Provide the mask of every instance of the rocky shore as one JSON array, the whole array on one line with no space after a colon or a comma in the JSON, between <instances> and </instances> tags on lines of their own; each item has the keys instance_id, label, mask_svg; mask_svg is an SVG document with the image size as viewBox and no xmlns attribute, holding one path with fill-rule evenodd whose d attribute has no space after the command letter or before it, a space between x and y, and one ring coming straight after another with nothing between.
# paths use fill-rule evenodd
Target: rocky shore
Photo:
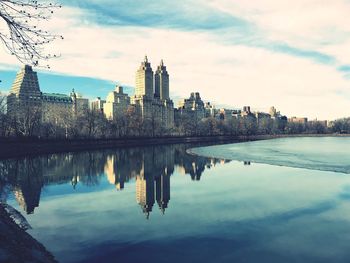
<instances>
[{"instance_id":1,"label":"rocky shore","mask_svg":"<svg viewBox=\"0 0 350 263\"><path fill-rule=\"evenodd\" d=\"M31 236L13 220L3 204L0 204L0 262L7 263L24 263L22 262L31 263L57 263L52 254L46 250L46 248Z\"/></svg>"}]
</instances>

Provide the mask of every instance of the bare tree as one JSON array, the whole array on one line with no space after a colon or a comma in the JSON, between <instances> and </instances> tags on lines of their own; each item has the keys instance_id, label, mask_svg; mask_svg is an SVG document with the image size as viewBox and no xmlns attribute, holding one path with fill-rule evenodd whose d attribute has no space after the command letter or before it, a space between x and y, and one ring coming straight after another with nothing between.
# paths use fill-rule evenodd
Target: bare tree
<instances>
[{"instance_id":1,"label":"bare tree","mask_svg":"<svg viewBox=\"0 0 350 263\"><path fill-rule=\"evenodd\" d=\"M21 106L21 110L17 112L13 119L13 128L16 134L16 135L20 136L29 137L35 136L39 134L41 122L42 112L41 107L40 105L32 104L23 104L25 105Z\"/></svg>"},{"instance_id":2,"label":"bare tree","mask_svg":"<svg viewBox=\"0 0 350 263\"><path fill-rule=\"evenodd\" d=\"M31 64L35 66L43 66L38 62L57 56L57 55L44 52L44 45L49 43L58 38L63 39L63 36L55 35L38 27L39 23L48 21L55 10L62 7L55 3L39 3L38 1L30 0L0 0L0 17L3 21L5 27L0 26L0 39L6 48L12 55L16 56L19 61L25 64ZM8 28L7 32L1 28Z\"/></svg>"},{"instance_id":3,"label":"bare tree","mask_svg":"<svg viewBox=\"0 0 350 263\"><path fill-rule=\"evenodd\" d=\"M6 112L6 96L0 93L0 137L5 136L9 131L10 126L10 122L8 116Z\"/></svg>"}]
</instances>

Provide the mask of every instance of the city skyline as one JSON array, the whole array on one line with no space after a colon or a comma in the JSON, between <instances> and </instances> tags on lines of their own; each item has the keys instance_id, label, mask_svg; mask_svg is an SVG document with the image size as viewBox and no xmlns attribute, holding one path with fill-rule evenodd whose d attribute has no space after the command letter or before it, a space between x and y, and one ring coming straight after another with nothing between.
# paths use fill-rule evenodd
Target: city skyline
<instances>
[{"instance_id":1,"label":"city skyline","mask_svg":"<svg viewBox=\"0 0 350 263\"><path fill-rule=\"evenodd\" d=\"M105 97L115 83L128 87L134 87L134 66L146 53L156 65L163 57L172 74L170 98L186 98L190 92L196 91L215 104L236 108L249 105L260 110L266 110L273 105L286 115L330 120L348 116L346 109L350 106L349 53L346 48L350 40L346 20L350 5L345 1L334 1L330 4L317 1L299 1L291 3L287 1L265 1L257 3L247 3L240 1L190 1L186 7L169 1L164 1L162 5L157 5L153 2L135 2L131 4L123 1L112 2L106 1L61 1L64 7L58 11L48 24L48 28L65 36L65 40L58 41L48 48L58 52L62 55L59 59L50 61L51 71L36 70L40 73L47 72L47 84L58 78L51 74L60 74L59 90L52 88L61 93L69 93L74 83L81 85L84 95L91 99L98 96ZM8 91L16 71L20 67L13 57L1 50L0 76L3 81L0 85L1 92ZM42 87L43 91L51 92L49 85L43 83ZM93 40L96 45L89 46L83 44ZM118 8L116 12L112 8L105 9L106 5Z\"/></svg>"}]
</instances>

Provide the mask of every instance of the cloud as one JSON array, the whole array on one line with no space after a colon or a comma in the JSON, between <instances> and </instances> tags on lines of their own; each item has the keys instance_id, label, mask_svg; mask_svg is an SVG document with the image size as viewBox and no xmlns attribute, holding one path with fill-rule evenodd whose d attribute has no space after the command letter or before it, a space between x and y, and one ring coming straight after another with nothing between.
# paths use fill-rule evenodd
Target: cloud
<instances>
[{"instance_id":1,"label":"cloud","mask_svg":"<svg viewBox=\"0 0 350 263\"><path fill-rule=\"evenodd\" d=\"M135 0L131 2L127 0L105 0L101 1L93 0L88 1L63 1L68 5L84 9L87 13L90 20L101 25L118 26L133 26L159 28L169 28L183 30L212 30L224 28L246 29L250 26L246 21L240 18L224 12L214 10L207 5L202 1L187 0L185 4L179 4L175 1L169 0L165 0L160 3L159 1L151 1Z\"/></svg>"},{"instance_id":2,"label":"cloud","mask_svg":"<svg viewBox=\"0 0 350 263\"><path fill-rule=\"evenodd\" d=\"M164 58L170 74L171 96L188 97L191 91L199 91L204 99L219 104L229 105L234 108L249 105L257 109L266 110L273 104L286 115L306 116L331 119L346 116L350 101L348 94L349 88L349 79L343 73L350 61L350 56L346 43L350 43L340 32L346 31L346 26L340 27L341 23L328 20L328 27L321 21L325 14L322 10L312 13L314 1L306 1L310 4L304 7L304 1L288 2L281 1L287 6L271 1L255 2L254 6L246 1L189 1L186 6L173 1L164 1L161 6L152 1L128 2L129 6L123 1L73 1L74 7L63 7L47 25L52 32L63 33L65 40L56 42L48 48L54 53L61 53L61 57L50 62L52 71L62 74L107 80L106 85L112 82L130 86L134 85L135 72L146 53L150 57L153 69ZM13 66L17 62L5 53L1 53L2 62ZM106 96L106 89L114 90L112 85L108 87L96 87L102 97ZM308 12L316 22L306 21L304 18ZM330 9L345 8L336 1ZM333 34L328 29L339 25L338 31ZM282 27L292 17L295 22ZM294 9L300 10L300 17L296 14ZM322 39L321 34L331 37ZM305 29L300 25L305 22ZM84 94L90 94L88 89ZM108 10L102 6L109 6Z\"/></svg>"}]
</instances>

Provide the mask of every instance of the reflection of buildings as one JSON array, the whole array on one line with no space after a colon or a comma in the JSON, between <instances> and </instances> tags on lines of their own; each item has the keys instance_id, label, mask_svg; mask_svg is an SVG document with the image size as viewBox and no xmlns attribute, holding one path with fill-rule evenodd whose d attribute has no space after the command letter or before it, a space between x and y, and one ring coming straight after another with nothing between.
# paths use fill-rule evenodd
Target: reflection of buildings
<instances>
[{"instance_id":1,"label":"reflection of buildings","mask_svg":"<svg viewBox=\"0 0 350 263\"><path fill-rule=\"evenodd\" d=\"M20 205L27 214L31 214L34 213L34 209L39 206L40 197L41 191L41 187L39 184L37 187L32 188L20 187L16 187L14 188L14 192L16 199Z\"/></svg>"},{"instance_id":2,"label":"reflection of buildings","mask_svg":"<svg viewBox=\"0 0 350 263\"><path fill-rule=\"evenodd\" d=\"M156 181L156 198L159 208L162 212L164 214L166 208L168 207L168 203L170 199L170 176L168 173L167 175L165 170L165 174L160 176L155 179Z\"/></svg>"},{"instance_id":3,"label":"reflection of buildings","mask_svg":"<svg viewBox=\"0 0 350 263\"><path fill-rule=\"evenodd\" d=\"M170 177L174 169L174 147L170 146L160 146L158 147L148 147L143 155L143 163L141 171L136 177L136 199L148 219L148 217L156 200L163 215L170 199Z\"/></svg>"},{"instance_id":4,"label":"reflection of buildings","mask_svg":"<svg viewBox=\"0 0 350 263\"><path fill-rule=\"evenodd\" d=\"M138 203L141 207L144 213L145 213L148 219L149 215L149 214L152 210L153 205L155 201L154 194L154 178L152 175L146 176L143 173L142 175L138 175L136 178L136 199Z\"/></svg>"},{"instance_id":5,"label":"reflection of buildings","mask_svg":"<svg viewBox=\"0 0 350 263\"><path fill-rule=\"evenodd\" d=\"M42 167L40 163L37 159L32 158L28 158L21 161L17 161L13 163L9 170L9 174L13 175L12 181L13 187L13 192L19 204L27 214L33 213L35 208L39 206L41 191L43 184Z\"/></svg>"},{"instance_id":6,"label":"reflection of buildings","mask_svg":"<svg viewBox=\"0 0 350 263\"><path fill-rule=\"evenodd\" d=\"M152 208L156 200L161 211L164 215L165 210L168 206L170 199L170 175L165 173L157 177L151 176L153 175L147 176L143 174L136 177L136 199L138 203L141 207L147 218L149 218L149 214L152 210Z\"/></svg>"},{"instance_id":7,"label":"reflection of buildings","mask_svg":"<svg viewBox=\"0 0 350 263\"><path fill-rule=\"evenodd\" d=\"M148 218L156 201L160 211L164 213L170 200L170 177L174 172L174 166L181 174L189 174L193 180L200 180L204 170L216 165L220 160L186 154L186 150L190 145L178 144L179 145L155 146L114 150L107 150L96 152L68 153L64 154L54 154L42 157L30 158L19 160L6 160L0 162L0 195L6 200L7 194L9 190L13 192L18 202L27 213L33 213L35 208L39 206L39 202L43 186L54 184L72 184L74 189L81 185L94 186L100 183L101 178L106 175L108 182L114 185L118 190L122 190L126 184L135 177L136 183L136 200Z\"/></svg>"},{"instance_id":8,"label":"reflection of buildings","mask_svg":"<svg viewBox=\"0 0 350 263\"><path fill-rule=\"evenodd\" d=\"M115 161L114 156L108 156L107 159L104 170L108 180L110 184L111 184L115 185L118 190L122 190L124 187L124 181L119 181L118 183L118 179L116 175L115 167L114 163Z\"/></svg>"},{"instance_id":9,"label":"reflection of buildings","mask_svg":"<svg viewBox=\"0 0 350 263\"><path fill-rule=\"evenodd\" d=\"M118 190L123 190L125 182L127 182L132 178L136 177L137 174L139 174L142 166L142 155L139 149L135 150L130 149L128 150L119 150L118 153L108 154L106 158L107 158L106 163L104 166L104 171L110 184L115 185Z\"/></svg>"}]
</instances>

